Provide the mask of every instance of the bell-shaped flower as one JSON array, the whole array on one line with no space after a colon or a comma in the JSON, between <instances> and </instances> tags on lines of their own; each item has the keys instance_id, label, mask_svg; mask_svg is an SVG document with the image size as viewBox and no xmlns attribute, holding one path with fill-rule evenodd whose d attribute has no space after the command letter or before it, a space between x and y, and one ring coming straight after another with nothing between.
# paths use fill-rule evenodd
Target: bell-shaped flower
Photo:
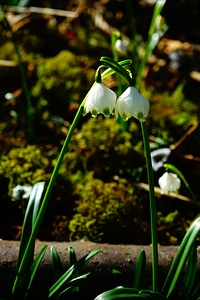
<instances>
[{"instance_id":1,"label":"bell-shaped flower","mask_svg":"<svg viewBox=\"0 0 200 300\"><path fill-rule=\"evenodd\" d=\"M123 119L127 121L132 116L136 118L141 122L144 122L147 115L148 115L149 109L149 101L145 98L137 91L135 87L131 86L130 86L121 94L117 100L115 108L115 115L117 119L119 114Z\"/></svg>"},{"instance_id":2,"label":"bell-shaped flower","mask_svg":"<svg viewBox=\"0 0 200 300\"><path fill-rule=\"evenodd\" d=\"M108 117L113 113L116 101L116 94L110 89L103 84L101 83L96 82L92 87L89 92L85 101L83 115L84 115L90 112L92 116L93 117L97 117L98 114L101 113L106 117Z\"/></svg>"},{"instance_id":3,"label":"bell-shaped flower","mask_svg":"<svg viewBox=\"0 0 200 300\"><path fill-rule=\"evenodd\" d=\"M171 192L178 192L179 189L181 184L181 181L176 174L170 172L166 172L159 178L158 182L161 189L161 192L164 194L169 194Z\"/></svg>"}]
</instances>

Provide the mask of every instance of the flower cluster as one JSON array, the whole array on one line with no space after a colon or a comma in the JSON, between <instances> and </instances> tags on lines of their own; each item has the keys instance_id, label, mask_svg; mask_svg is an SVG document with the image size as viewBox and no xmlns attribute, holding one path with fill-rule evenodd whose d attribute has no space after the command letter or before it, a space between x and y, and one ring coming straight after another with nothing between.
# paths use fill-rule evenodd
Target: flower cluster
<instances>
[{"instance_id":1,"label":"flower cluster","mask_svg":"<svg viewBox=\"0 0 200 300\"><path fill-rule=\"evenodd\" d=\"M149 101L142 96L133 86L129 86L116 101L116 94L110 89L103 84L96 82L90 90L87 97L84 105L84 109L83 113L84 115L90 112L93 117L97 117L97 114L102 113L106 117L108 117L115 112L115 117L118 118L119 114L126 122L130 117L134 117L141 122L144 122L148 114L149 110Z\"/></svg>"}]
</instances>

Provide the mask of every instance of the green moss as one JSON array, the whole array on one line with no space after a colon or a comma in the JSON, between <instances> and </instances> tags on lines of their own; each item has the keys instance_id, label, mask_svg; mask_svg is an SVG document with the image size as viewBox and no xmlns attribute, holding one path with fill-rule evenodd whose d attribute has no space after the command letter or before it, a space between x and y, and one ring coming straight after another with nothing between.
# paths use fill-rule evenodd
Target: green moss
<instances>
[{"instance_id":1,"label":"green moss","mask_svg":"<svg viewBox=\"0 0 200 300\"><path fill-rule=\"evenodd\" d=\"M58 151L56 147L44 148L41 150L37 145L29 145L22 147L16 147L12 149L7 153L1 156L0 161L0 179L7 182L8 186L4 193L8 193L0 196L12 199L13 189L18 185L27 186L31 186L40 181L44 181L48 183L52 172L54 159L58 156ZM51 221L55 218L55 214L59 214L61 210L65 214L71 215L73 204L73 193L72 189L74 189L73 184L70 180L70 174L65 167L62 167L59 173L52 193L47 215L46 219ZM27 199L21 199L18 202L18 208L22 209L24 213L27 203Z\"/></svg>"},{"instance_id":2,"label":"green moss","mask_svg":"<svg viewBox=\"0 0 200 300\"><path fill-rule=\"evenodd\" d=\"M37 87L40 87L40 89L49 90L55 87L59 87L62 85L67 89L71 89L71 88L75 89L79 86L80 82L80 76L77 75L80 74L80 69L75 55L69 51L63 50L57 56L50 58L45 62L37 66L37 71L38 81L36 85L33 90L33 95L38 96Z\"/></svg>"},{"instance_id":3,"label":"green moss","mask_svg":"<svg viewBox=\"0 0 200 300\"><path fill-rule=\"evenodd\" d=\"M20 147L14 148L7 153L9 154L1 156L0 165L0 175L5 177L9 179L9 195L12 196L12 189L17 185L34 185L36 182L49 179L50 174L46 173L49 166L49 160L43 155L42 155L41 151L38 147L31 145L26 146L28 147Z\"/></svg>"},{"instance_id":4,"label":"green moss","mask_svg":"<svg viewBox=\"0 0 200 300\"><path fill-rule=\"evenodd\" d=\"M66 117L70 102L76 100L76 94L78 94L80 100L80 95L84 88L81 88L82 82L81 69L75 55L69 51L64 50L54 57L50 58L36 67L37 80L33 87L32 92L32 96L37 99L46 99L47 110L51 113L49 114L65 116Z\"/></svg>"},{"instance_id":5,"label":"green moss","mask_svg":"<svg viewBox=\"0 0 200 300\"><path fill-rule=\"evenodd\" d=\"M147 220L144 220L144 216L141 215L141 204L137 197L131 184L125 180L121 180L114 182L104 183L102 180L96 179L91 176L85 185L80 188L79 193L80 198L77 202L77 206L75 210L75 213L72 219L69 223L70 237L73 240L82 238L97 242L119 243L122 241L126 243L136 242L145 227L141 228ZM144 231L143 234L144 239L148 242L148 239Z\"/></svg>"}]
</instances>

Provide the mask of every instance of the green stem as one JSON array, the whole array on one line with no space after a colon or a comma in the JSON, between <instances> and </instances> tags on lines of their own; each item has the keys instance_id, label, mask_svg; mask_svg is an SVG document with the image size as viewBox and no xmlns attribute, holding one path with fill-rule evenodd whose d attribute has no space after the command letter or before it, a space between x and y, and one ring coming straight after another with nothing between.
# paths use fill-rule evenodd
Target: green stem
<instances>
[{"instance_id":1,"label":"green stem","mask_svg":"<svg viewBox=\"0 0 200 300\"><path fill-rule=\"evenodd\" d=\"M155 44L155 38L154 33L158 34L158 30L156 27L156 20L159 15L160 15L163 8L165 4L166 0L157 0L156 4L154 8L150 26L149 28L147 42L146 41L145 53L139 66L139 68L137 74L135 87L139 90L140 85L141 86L143 71L147 61L157 43L158 43L159 39L158 39Z\"/></svg>"},{"instance_id":2,"label":"green stem","mask_svg":"<svg viewBox=\"0 0 200 300\"><path fill-rule=\"evenodd\" d=\"M132 41L134 41L131 43L132 51L132 55L134 59L134 66L131 68L132 76L134 80L134 87L136 83L136 80L140 64L140 57L138 49L140 48L141 40L140 42L140 37L137 31L136 23L136 19L133 11L134 11L133 5L134 5L132 0L126 0L125 3L126 3L126 7L128 22L130 28ZM140 85L137 86L140 87Z\"/></svg>"},{"instance_id":3,"label":"green stem","mask_svg":"<svg viewBox=\"0 0 200 300\"><path fill-rule=\"evenodd\" d=\"M157 223L156 210L156 206L154 190L154 184L152 166L150 153L150 149L148 140L148 136L146 124L145 122L140 122L142 131L144 146L146 156L147 172L149 187L150 210L151 228L151 232L152 252L152 287L153 291L157 291L158 289L158 254L157 235Z\"/></svg>"},{"instance_id":4,"label":"green stem","mask_svg":"<svg viewBox=\"0 0 200 300\"><path fill-rule=\"evenodd\" d=\"M74 119L64 143L60 153L56 164L51 176L46 192L44 196L43 201L36 220L30 237L25 251L20 265L18 271L13 287L12 294L15 295L18 288L20 282L26 272L27 272L28 275L27 265L28 267L28 261L30 261L30 256L32 255L32 251L31 251L34 247L35 240L39 231L41 224L47 208L53 187L59 171L62 162L68 146L74 131L81 116L83 111L83 105L86 98L85 98L79 108Z\"/></svg>"}]
</instances>

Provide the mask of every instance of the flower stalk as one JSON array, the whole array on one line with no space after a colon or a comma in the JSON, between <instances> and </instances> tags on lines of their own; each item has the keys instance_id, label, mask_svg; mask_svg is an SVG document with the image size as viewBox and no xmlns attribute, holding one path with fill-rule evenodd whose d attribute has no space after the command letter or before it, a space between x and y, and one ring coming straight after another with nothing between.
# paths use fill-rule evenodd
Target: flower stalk
<instances>
[{"instance_id":1,"label":"flower stalk","mask_svg":"<svg viewBox=\"0 0 200 300\"><path fill-rule=\"evenodd\" d=\"M151 161L150 150L148 139L148 135L147 131L146 122L141 122L140 121L143 138L144 147L146 158L147 172L149 187L150 212L151 226L151 232L152 252L152 288L153 292L158 290L158 253L157 234L157 223L156 210L156 206L154 188L153 172L152 167Z\"/></svg>"}]
</instances>

